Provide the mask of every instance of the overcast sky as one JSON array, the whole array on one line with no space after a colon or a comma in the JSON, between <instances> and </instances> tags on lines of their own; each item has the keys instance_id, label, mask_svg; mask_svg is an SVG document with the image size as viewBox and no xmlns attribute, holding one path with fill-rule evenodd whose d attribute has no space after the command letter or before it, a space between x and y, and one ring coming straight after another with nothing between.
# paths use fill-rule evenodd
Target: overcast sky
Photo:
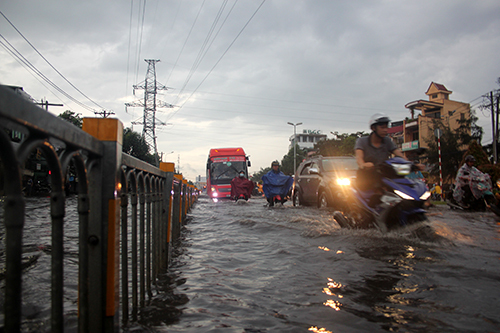
<instances>
[{"instance_id":1,"label":"overcast sky","mask_svg":"<svg viewBox=\"0 0 500 333\"><path fill-rule=\"evenodd\" d=\"M385 112L394 120L401 120L410 115L404 105L410 101L429 98L424 94L432 81L443 84L452 92L451 99L478 105L480 96L498 87L496 80L500 75L500 0L466 1L389 1L277 0L203 1L199 0L147 1L2 1L0 10L49 63L89 99L73 88L40 56L4 18L0 15L0 43L9 43L43 74L74 99L88 107L82 107L47 84L8 53L5 47L0 47L0 83L20 86L35 99L45 98L51 103L63 103L65 107L53 107L49 110L56 115L68 109L88 117L101 107L113 111L126 127L141 119L143 110L138 108L125 109L124 103L143 99L143 90L137 90L134 97L132 85L143 82L147 69L146 59L160 59L156 66L157 81L171 89L160 93L157 98L176 107L159 109L157 117L169 125L157 128L158 150L166 154L163 160L177 162L179 155L181 171L187 179L195 180L196 175L205 175L206 158L210 147L243 147L252 162L251 173L286 155L293 128L286 122L303 123L297 130L320 130L331 137L331 132L349 133L368 130L367 120L374 112ZM485 132L483 143L491 142L490 115L475 108ZM142 132L141 125L134 125L134 130Z\"/></svg>"}]
</instances>

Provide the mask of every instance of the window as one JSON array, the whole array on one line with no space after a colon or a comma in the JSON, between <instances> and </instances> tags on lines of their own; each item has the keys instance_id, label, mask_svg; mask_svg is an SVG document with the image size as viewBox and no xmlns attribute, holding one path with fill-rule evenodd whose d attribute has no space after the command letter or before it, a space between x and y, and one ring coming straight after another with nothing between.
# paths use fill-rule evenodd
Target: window
<instances>
[{"instance_id":1,"label":"window","mask_svg":"<svg viewBox=\"0 0 500 333\"><path fill-rule=\"evenodd\" d=\"M310 166L311 168L311 163L310 163L306 165L305 165L303 169L301 170L300 174L302 175L306 175L310 174L308 173Z\"/></svg>"},{"instance_id":2,"label":"window","mask_svg":"<svg viewBox=\"0 0 500 333\"><path fill-rule=\"evenodd\" d=\"M328 172L337 171L353 170L357 170L358 166L355 158L339 158L335 159L324 159L322 162L324 170Z\"/></svg>"},{"instance_id":3,"label":"window","mask_svg":"<svg viewBox=\"0 0 500 333\"><path fill-rule=\"evenodd\" d=\"M426 113L426 116L430 118L434 118L439 119L441 118L441 113L439 112L434 112L432 113Z\"/></svg>"},{"instance_id":4,"label":"window","mask_svg":"<svg viewBox=\"0 0 500 333\"><path fill-rule=\"evenodd\" d=\"M417 141L419 138L419 134L418 132L414 132L412 135L412 141Z\"/></svg>"},{"instance_id":5,"label":"window","mask_svg":"<svg viewBox=\"0 0 500 333\"><path fill-rule=\"evenodd\" d=\"M313 168L317 170L318 172L320 169L317 163L313 162L310 167L310 169L314 169Z\"/></svg>"},{"instance_id":6,"label":"window","mask_svg":"<svg viewBox=\"0 0 500 333\"><path fill-rule=\"evenodd\" d=\"M435 99L439 96L437 94L433 94L431 97L433 99Z\"/></svg>"}]
</instances>

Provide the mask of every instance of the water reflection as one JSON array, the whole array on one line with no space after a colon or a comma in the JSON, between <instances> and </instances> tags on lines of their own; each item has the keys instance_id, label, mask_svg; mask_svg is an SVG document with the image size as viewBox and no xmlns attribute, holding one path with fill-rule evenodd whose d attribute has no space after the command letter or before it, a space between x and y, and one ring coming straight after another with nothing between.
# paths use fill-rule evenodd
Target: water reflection
<instances>
[{"instance_id":1,"label":"water reflection","mask_svg":"<svg viewBox=\"0 0 500 333\"><path fill-rule=\"evenodd\" d=\"M311 327L307 330L317 333L333 333L333 332L328 330L324 328L319 328L314 326L312 327Z\"/></svg>"}]
</instances>

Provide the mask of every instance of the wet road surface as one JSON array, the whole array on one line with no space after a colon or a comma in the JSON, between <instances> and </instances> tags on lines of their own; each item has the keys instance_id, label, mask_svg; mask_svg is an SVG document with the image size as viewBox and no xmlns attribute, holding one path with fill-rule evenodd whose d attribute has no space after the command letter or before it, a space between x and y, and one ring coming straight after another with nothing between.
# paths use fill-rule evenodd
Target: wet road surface
<instances>
[{"instance_id":1,"label":"wet road surface","mask_svg":"<svg viewBox=\"0 0 500 333\"><path fill-rule=\"evenodd\" d=\"M376 231L340 229L332 217L332 212L309 207L293 207L289 202L282 207L268 208L262 198L252 198L248 203L212 202L202 195L190 213L168 273L162 276L153 292L155 296L140 313L139 320L126 326L124 331L180 332L500 332L500 221L491 212L467 213L436 207L429 210L429 226L383 235ZM25 331L49 331L50 296L50 222L48 212L48 199L29 199L27 203L24 257L36 257L23 276ZM76 198L69 197L65 227L65 302L66 324L68 331L75 330L76 320L77 243ZM4 238L3 226L0 237Z\"/></svg>"}]
</instances>

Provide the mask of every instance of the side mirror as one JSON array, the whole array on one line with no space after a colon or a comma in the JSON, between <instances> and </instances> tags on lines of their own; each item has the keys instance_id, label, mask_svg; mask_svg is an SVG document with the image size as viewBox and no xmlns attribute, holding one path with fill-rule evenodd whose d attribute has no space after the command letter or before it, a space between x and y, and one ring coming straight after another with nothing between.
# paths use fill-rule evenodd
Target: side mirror
<instances>
[{"instance_id":1,"label":"side mirror","mask_svg":"<svg viewBox=\"0 0 500 333\"><path fill-rule=\"evenodd\" d=\"M246 166L251 167L251 163L248 159L247 164L248 165Z\"/></svg>"},{"instance_id":2,"label":"side mirror","mask_svg":"<svg viewBox=\"0 0 500 333\"><path fill-rule=\"evenodd\" d=\"M320 173L318 169L316 168L310 168L308 172L310 173L308 174L314 174L319 175Z\"/></svg>"}]
</instances>

